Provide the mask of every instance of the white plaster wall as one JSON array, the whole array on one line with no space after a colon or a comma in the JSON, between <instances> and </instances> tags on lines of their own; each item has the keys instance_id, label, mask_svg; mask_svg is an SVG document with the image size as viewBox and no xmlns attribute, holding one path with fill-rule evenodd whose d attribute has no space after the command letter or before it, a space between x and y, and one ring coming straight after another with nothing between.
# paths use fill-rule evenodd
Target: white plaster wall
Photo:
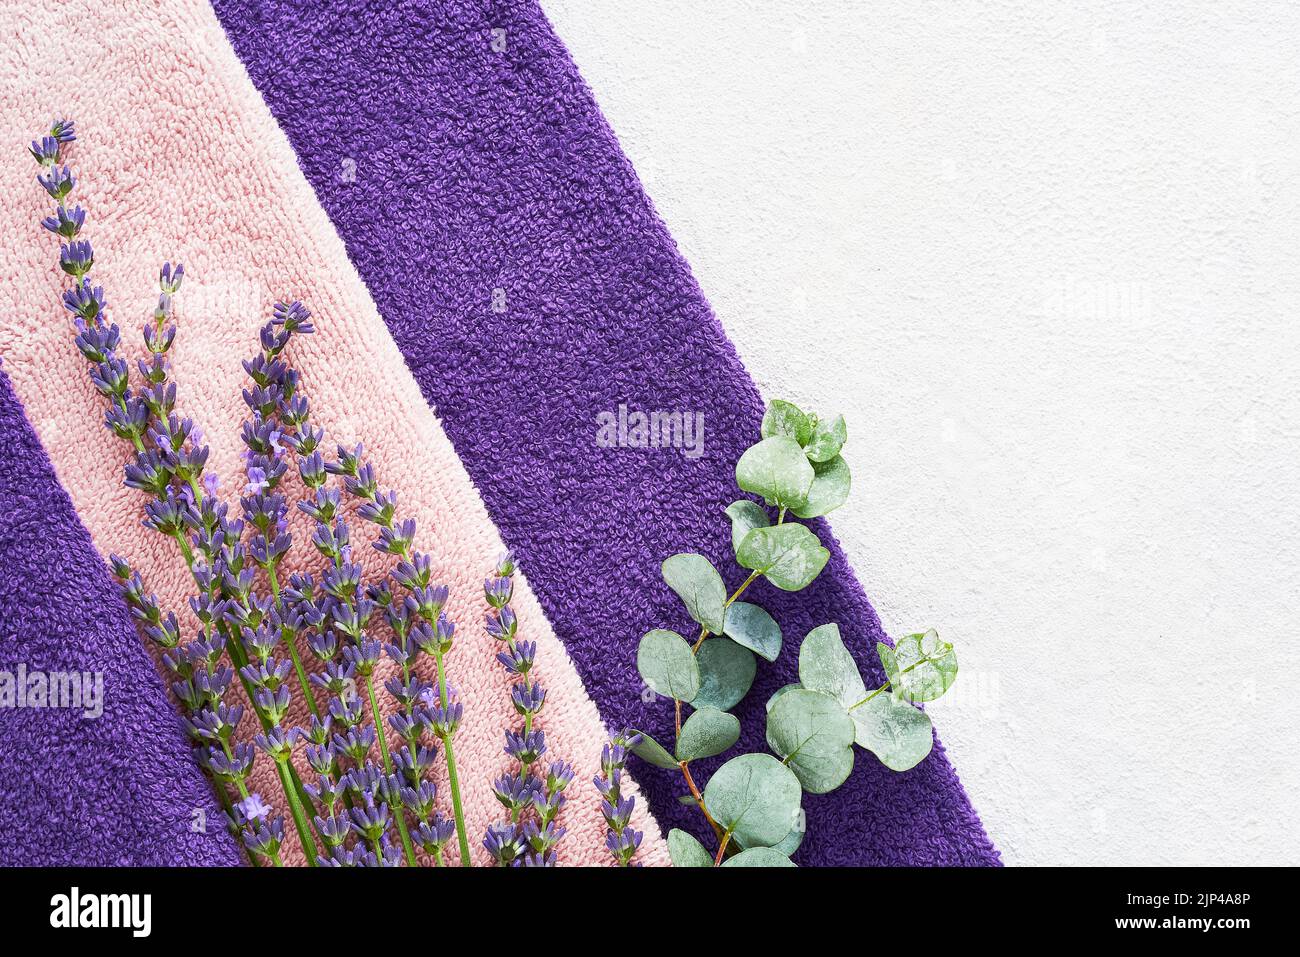
<instances>
[{"instance_id":1,"label":"white plaster wall","mask_svg":"<svg viewBox=\"0 0 1300 957\"><path fill-rule=\"evenodd\" d=\"M1300 857L1300 771L1297 764L1300 574L1300 400L1297 396L1300 286L1300 5L1268 2L1022 3L702 2L698 0L547 0L543 2L763 392L848 416L856 491L833 525L893 635L933 625L957 643L963 672L949 699L932 708L942 736L990 832L1010 864L1295 864Z\"/></svg>"}]
</instances>

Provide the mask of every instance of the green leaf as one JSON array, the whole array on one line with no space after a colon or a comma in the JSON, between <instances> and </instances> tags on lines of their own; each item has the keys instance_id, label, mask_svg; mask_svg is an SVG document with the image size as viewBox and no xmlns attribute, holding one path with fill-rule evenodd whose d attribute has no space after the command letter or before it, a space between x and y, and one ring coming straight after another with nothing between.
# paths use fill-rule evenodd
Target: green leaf
<instances>
[{"instance_id":1,"label":"green leaf","mask_svg":"<svg viewBox=\"0 0 1300 957\"><path fill-rule=\"evenodd\" d=\"M855 725L855 740L858 745L872 752L887 767L895 771L905 771L915 766L929 754L933 746L932 721L926 713L909 704L897 701L889 694L878 694L869 701L848 711Z\"/></svg>"},{"instance_id":2,"label":"green leaf","mask_svg":"<svg viewBox=\"0 0 1300 957\"><path fill-rule=\"evenodd\" d=\"M693 713L684 723L677 745L677 757L679 761L691 761L711 757L722 753L734 745L740 736L740 722L736 717L714 708L704 708Z\"/></svg>"},{"instance_id":3,"label":"green leaf","mask_svg":"<svg viewBox=\"0 0 1300 957\"><path fill-rule=\"evenodd\" d=\"M646 684L659 694L688 702L693 700L700 687L700 673L690 646L681 636L674 632L660 629L650 631L643 636L637 651L637 668Z\"/></svg>"},{"instance_id":4,"label":"green leaf","mask_svg":"<svg viewBox=\"0 0 1300 957\"><path fill-rule=\"evenodd\" d=\"M788 857L792 857L802 845L806 832L803 822L803 815L800 815L796 824L786 836L779 842L771 846L773 850L778 851ZM743 843L736 841L743 848Z\"/></svg>"},{"instance_id":5,"label":"green leaf","mask_svg":"<svg viewBox=\"0 0 1300 957\"><path fill-rule=\"evenodd\" d=\"M668 769L677 769L679 765L678 761L661 745L650 734L640 731L635 731L641 738L632 749L633 753L647 762L657 767Z\"/></svg>"},{"instance_id":6,"label":"green leaf","mask_svg":"<svg viewBox=\"0 0 1300 957\"><path fill-rule=\"evenodd\" d=\"M748 449L741 457L736 466L736 480L741 489L763 496L768 503L788 507L803 505L814 478L815 472L797 441L783 435L765 439Z\"/></svg>"},{"instance_id":7,"label":"green leaf","mask_svg":"<svg viewBox=\"0 0 1300 957\"><path fill-rule=\"evenodd\" d=\"M842 415L838 415L830 422L818 421L814 426L810 440L803 443L807 457L815 463L831 461L839 454L847 438L846 424Z\"/></svg>"},{"instance_id":8,"label":"green leaf","mask_svg":"<svg viewBox=\"0 0 1300 957\"><path fill-rule=\"evenodd\" d=\"M784 685L771 695L765 705L765 711L770 712L775 703L782 695L791 690L800 688L802 686L796 682Z\"/></svg>"},{"instance_id":9,"label":"green leaf","mask_svg":"<svg viewBox=\"0 0 1300 957\"><path fill-rule=\"evenodd\" d=\"M800 647L798 671L801 685L805 688L831 696L846 710L864 699L867 692L857 665L844 644L837 624L830 623L818 627L809 632Z\"/></svg>"},{"instance_id":10,"label":"green leaf","mask_svg":"<svg viewBox=\"0 0 1300 957\"><path fill-rule=\"evenodd\" d=\"M851 491L851 478L849 466L841 456L837 456L824 463L820 463L815 466L815 477L803 505L791 509L800 518L811 518L825 515L843 505Z\"/></svg>"},{"instance_id":11,"label":"green leaf","mask_svg":"<svg viewBox=\"0 0 1300 957\"><path fill-rule=\"evenodd\" d=\"M852 747L855 735L855 726L840 703L828 695L805 689L796 689L781 695L767 715L767 743L796 775L805 790L815 794L827 793L842 785L852 771L854 757Z\"/></svg>"},{"instance_id":12,"label":"green leaf","mask_svg":"<svg viewBox=\"0 0 1300 957\"><path fill-rule=\"evenodd\" d=\"M737 554L737 561L744 567L762 572L773 585L785 591L797 591L808 585L818 575L829 559L829 552L808 528L798 523L790 523L772 527L756 529L747 534Z\"/></svg>"},{"instance_id":13,"label":"green leaf","mask_svg":"<svg viewBox=\"0 0 1300 957\"><path fill-rule=\"evenodd\" d=\"M769 846L782 840L795 824L800 808L802 792L798 779L792 771L771 755L756 753L741 755L723 764L711 777L704 791L705 803L715 820L747 847Z\"/></svg>"},{"instance_id":14,"label":"green leaf","mask_svg":"<svg viewBox=\"0 0 1300 957\"><path fill-rule=\"evenodd\" d=\"M770 847L760 847L746 849L725 861L721 866L726 867L792 867L796 866L786 855Z\"/></svg>"},{"instance_id":15,"label":"green leaf","mask_svg":"<svg viewBox=\"0 0 1300 957\"><path fill-rule=\"evenodd\" d=\"M754 528L766 527L770 525L770 519L767 512L759 503L747 499L743 499L732 503L725 511L732 521L732 540L733 552L738 552L742 541L747 533Z\"/></svg>"},{"instance_id":16,"label":"green leaf","mask_svg":"<svg viewBox=\"0 0 1300 957\"><path fill-rule=\"evenodd\" d=\"M722 633L727 592L721 577L710 561L705 556L693 553L682 553L670 557L662 563L661 569L664 580L681 598L692 618L713 633Z\"/></svg>"},{"instance_id":17,"label":"green leaf","mask_svg":"<svg viewBox=\"0 0 1300 957\"><path fill-rule=\"evenodd\" d=\"M705 640L698 650L697 659L700 682L698 691L692 702L697 709L712 708L722 711L731 710L748 692L756 674L756 664L753 653L725 637L710 637Z\"/></svg>"},{"instance_id":18,"label":"green leaf","mask_svg":"<svg viewBox=\"0 0 1300 957\"><path fill-rule=\"evenodd\" d=\"M772 400L765 411L760 430L762 437L784 436L792 439L801 446L806 445L814 435L813 422L796 405L783 400Z\"/></svg>"},{"instance_id":19,"label":"green leaf","mask_svg":"<svg viewBox=\"0 0 1300 957\"><path fill-rule=\"evenodd\" d=\"M895 697L914 702L933 701L942 696L955 680L958 670L956 655L952 645L939 639L936 631L931 630L923 634L912 634L900 639L892 650L882 643L878 643L877 649Z\"/></svg>"},{"instance_id":20,"label":"green leaf","mask_svg":"<svg viewBox=\"0 0 1300 957\"><path fill-rule=\"evenodd\" d=\"M674 867L711 867L715 864L713 857L695 837L679 829L673 829L669 832L667 841L670 858Z\"/></svg>"},{"instance_id":21,"label":"green leaf","mask_svg":"<svg viewBox=\"0 0 1300 957\"><path fill-rule=\"evenodd\" d=\"M775 661L780 654L782 639L780 627L768 612L759 606L748 602L735 601L727 608L723 632L737 643L749 649L770 662Z\"/></svg>"}]
</instances>

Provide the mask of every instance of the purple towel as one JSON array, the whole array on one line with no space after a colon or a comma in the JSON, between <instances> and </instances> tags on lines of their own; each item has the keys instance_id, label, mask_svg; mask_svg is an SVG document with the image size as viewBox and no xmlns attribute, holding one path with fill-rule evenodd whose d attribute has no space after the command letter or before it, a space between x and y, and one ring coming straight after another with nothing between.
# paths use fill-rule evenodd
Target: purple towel
<instances>
[{"instance_id":1,"label":"purple towel","mask_svg":"<svg viewBox=\"0 0 1300 957\"><path fill-rule=\"evenodd\" d=\"M0 787L0 865L233 865L242 860L224 826L212 789L195 763L177 712L100 555L96 551L26 419L6 375L0 371L0 587ZM79 702L79 707L34 707L56 674L59 688L74 671L91 692L68 693L63 703ZM95 674L102 675L102 694L96 702Z\"/></svg>"},{"instance_id":2,"label":"purple towel","mask_svg":"<svg viewBox=\"0 0 1300 957\"><path fill-rule=\"evenodd\" d=\"M679 550L701 550L737 585L724 506L736 497L733 462L757 436L761 400L568 57L536 3L407 2L315 4L256 0L215 0L214 6L243 62L277 118L427 398L435 408L608 723L670 735L671 710L664 701L645 704L633 657L640 637L650 627L693 628L659 574L660 560ZM999 859L940 747L920 767L898 776L861 751L850 782L830 795L806 798L810 833L796 860L805 864L997 864ZM749 596L772 611L785 630L788 648L776 665L765 665L739 714L746 729L742 747L763 750L763 702L795 674L797 641L812 627L835 620L862 666L880 680L873 644L884 637L877 617L824 522L811 523L833 554L820 578L803 593L788 596L760 583ZM623 404L634 410L703 413L705 453L694 459L675 449L600 448L595 417ZM684 790L677 775L645 768L637 771L661 824L705 833L699 813L675 800Z\"/></svg>"}]
</instances>

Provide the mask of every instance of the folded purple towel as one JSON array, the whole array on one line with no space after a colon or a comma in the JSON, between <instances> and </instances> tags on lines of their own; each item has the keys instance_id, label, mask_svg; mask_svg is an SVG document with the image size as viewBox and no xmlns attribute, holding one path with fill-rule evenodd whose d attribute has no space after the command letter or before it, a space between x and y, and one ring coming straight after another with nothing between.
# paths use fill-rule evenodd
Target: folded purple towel
<instances>
[{"instance_id":1,"label":"folded purple towel","mask_svg":"<svg viewBox=\"0 0 1300 957\"><path fill-rule=\"evenodd\" d=\"M108 571L42 450L4 373L0 372L0 583L0 865L234 865L242 858L226 830L211 788L195 762L176 710Z\"/></svg>"},{"instance_id":2,"label":"folded purple towel","mask_svg":"<svg viewBox=\"0 0 1300 957\"><path fill-rule=\"evenodd\" d=\"M733 463L757 435L761 400L572 63L536 3L370 3L348 0L326 5L269 0L213 0L228 35L286 134L428 400L435 405L454 444L609 724L669 734L671 711L663 701L645 704L633 657L641 634L651 627L687 628L689 621L659 575L659 561L678 550L701 550L737 585L724 506L735 498ZM918 768L897 776L863 753L848 784L830 795L806 798L810 831L796 861L806 864L995 864L1000 861L940 747ZM858 661L880 679L873 645L884 638L878 619L824 522L813 523L833 558L808 590L792 596L759 584L749 595L774 613L791 642L778 664L764 667L739 715L746 729L742 747L763 749L763 701L795 675L796 641L814 626L836 620ZM603 447L596 442L597 416L623 406L704 415L703 455L692 457L677 449ZM704 832L699 813L675 800L683 790L676 775L643 768L638 773L661 824Z\"/></svg>"}]
</instances>

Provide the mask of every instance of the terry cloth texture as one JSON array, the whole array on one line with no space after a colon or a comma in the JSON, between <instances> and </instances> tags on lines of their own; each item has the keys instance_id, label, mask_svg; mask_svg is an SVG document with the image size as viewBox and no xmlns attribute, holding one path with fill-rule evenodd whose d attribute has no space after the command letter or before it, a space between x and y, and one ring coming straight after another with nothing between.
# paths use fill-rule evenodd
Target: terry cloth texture
<instances>
[{"instance_id":1,"label":"terry cloth texture","mask_svg":"<svg viewBox=\"0 0 1300 957\"><path fill-rule=\"evenodd\" d=\"M503 751L503 729L517 726L506 675L494 657L500 646L483 631L483 583L503 546L482 503L296 164L292 151L231 49L210 7L201 0L64 4L50 1L4 7L0 30L21 40L0 51L0 142L9 144L13 161L0 165L0 260L1 354L26 411L101 554L127 555L166 608L185 612L193 586L174 543L139 526L145 496L120 484L128 447L102 428L103 402L93 391L58 297L65 282L56 266L57 246L37 222L49 209L23 146L57 114L75 118L80 138L69 154L79 180L75 197L88 209L86 236L96 244L95 282L106 287L110 314L123 329L124 356L143 355L139 329L154 307L158 267L165 260L185 262L185 285L176 299L179 333L171 355L180 411L202 426L225 500L241 494L239 426L247 414L240 391L249 384L240 362L257 350L257 333L276 299L301 299L313 310L317 333L295 338L289 352L328 444L363 442L382 489L397 490L399 512L419 522L416 545L432 557L434 581L450 585L449 614L459 625L447 668L466 710L455 744L472 850L483 861L482 833L503 814L489 786L510 761ZM541 719L551 758L571 761L577 771L561 821L570 831L557 849L561 863L605 863L604 827L593 785L605 732L599 714L524 579L515 587L521 637L538 642L537 669L549 696ZM319 570L306 517L294 510L292 570ZM352 522L354 553L372 572L393 562L370 547L374 526ZM640 801L636 826L646 832L646 862L667 860L659 829ZM259 756L257 788L278 811L286 811L272 762ZM295 682L290 724L303 722L306 708ZM76 44L49 25L56 22L78 23ZM88 776L106 756L86 751ZM445 779L440 785L440 807L451 813ZM255 719L248 713L241 736L251 739ZM299 768L306 782L313 779L299 748ZM296 841L289 837L287 859L296 859ZM432 661L425 660L420 677L431 677Z\"/></svg>"},{"instance_id":2,"label":"terry cloth texture","mask_svg":"<svg viewBox=\"0 0 1300 957\"><path fill-rule=\"evenodd\" d=\"M216 798L194 759L180 721L116 587L30 427L4 373L0 372L0 581L0 866L74 865L229 865L239 863L240 853L224 828ZM68 692L49 696L51 683Z\"/></svg>"},{"instance_id":3,"label":"terry cloth texture","mask_svg":"<svg viewBox=\"0 0 1300 957\"><path fill-rule=\"evenodd\" d=\"M756 437L763 404L559 40L534 2L288 2L281 0L213 0L227 34L288 138L426 397L438 414L506 540L523 557L537 595L608 722L670 735L671 709L664 700L646 702L633 662L639 637L653 626L688 632L691 623L659 576L659 562L674 552L698 549L713 560L733 588L742 576L731 559L724 507L736 497L733 463ZM795 860L807 864L995 864L1000 861L940 746L920 767L898 776L863 754L848 784L828 796L806 798L810 834ZM749 596L774 612L790 643L778 664L764 667L742 709L743 748L763 750L764 700L796 675L796 643L811 627L835 620L870 680L882 678L873 647L886 636L824 521L812 525L833 552L831 562L809 590L789 596L760 583ZM694 459L675 449L604 448L596 445L596 417L625 405L634 410L703 414L705 454ZM677 774L644 769L640 777L660 822L706 834L699 812L676 801L684 790ZM869 468L868 451L858 448L853 460Z\"/></svg>"}]
</instances>

